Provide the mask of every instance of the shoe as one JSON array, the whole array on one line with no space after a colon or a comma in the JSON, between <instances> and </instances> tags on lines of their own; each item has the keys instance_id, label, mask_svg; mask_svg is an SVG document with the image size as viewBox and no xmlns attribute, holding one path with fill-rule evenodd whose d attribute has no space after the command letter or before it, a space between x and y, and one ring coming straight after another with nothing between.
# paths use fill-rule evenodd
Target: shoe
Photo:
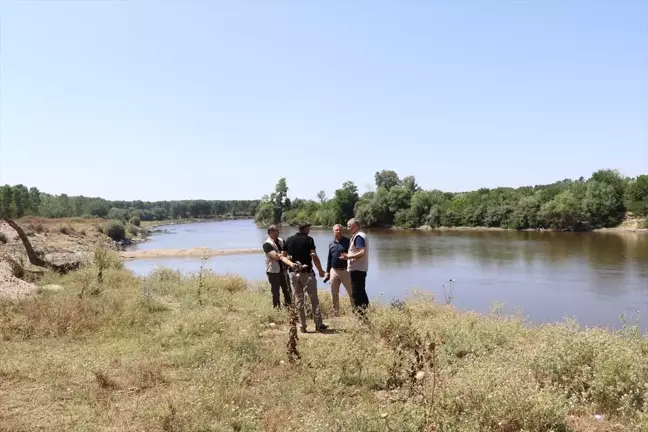
<instances>
[{"instance_id":1,"label":"shoe","mask_svg":"<svg viewBox=\"0 0 648 432\"><path fill-rule=\"evenodd\" d=\"M321 323L316 327L316 331L321 332L322 332L328 329L328 326L325 324Z\"/></svg>"}]
</instances>

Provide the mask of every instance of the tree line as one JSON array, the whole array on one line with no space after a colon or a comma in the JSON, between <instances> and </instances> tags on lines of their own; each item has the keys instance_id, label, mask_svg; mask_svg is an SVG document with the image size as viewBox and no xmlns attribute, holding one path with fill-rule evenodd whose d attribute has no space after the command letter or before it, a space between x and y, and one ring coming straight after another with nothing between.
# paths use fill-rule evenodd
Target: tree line
<instances>
[{"instance_id":1,"label":"tree line","mask_svg":"<svg viewBox=\"0 0 648 432\"><path fill-rule=\"evenodd\" d=\"M503 187L457 193L421 189L412 175L401 179L393 170L383 170L375 173L375 190L359 195L356 184L346 181L329 199L322 190L317 195L317 200L298 199L290 200L287 195L288 187L285 178L280 179L272 193L262 198L255 215L256 222L260 224L280 223L295 224L301 221L308 221L315 225L331 226L337 223L345 223L350 217L357 217L364 226L415 228L423 226L436 227L493 227L513 229L546 229L579 231L618 226L629 212L637 216L648 216L648 175L641 175L635 178L625 177L615 170L604 169L594 172L590 178L567 179L550 184L515 188Z\"/></svg>"},{"instance_id":2,"label":"tree line","mask_svg":"<svg viewBox=\"0 0 648 432\"><path fill-rule=\"evenodd\" d=\"M49 218L80 217L92 218L93 217L126 220L137 218L143 221L153 221L188 218L242 217L254 215L260 200L194 200L172 201L111 201L100 198L79 196L69 196L65 194L55 195L40 192L38 188L21 185L12 186L6 185L0 187L0 218L8 217L19 218L25 216L40 216Z\"/></svg>"}]
</instances>

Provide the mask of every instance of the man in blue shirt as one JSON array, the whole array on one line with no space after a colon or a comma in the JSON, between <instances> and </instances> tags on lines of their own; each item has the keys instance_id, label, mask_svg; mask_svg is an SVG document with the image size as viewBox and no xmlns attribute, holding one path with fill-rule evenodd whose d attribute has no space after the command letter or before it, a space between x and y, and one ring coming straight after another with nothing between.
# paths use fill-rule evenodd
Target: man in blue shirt
<instances>
[{"instance_id":1,"label":"man in blue shirt","mask_svg":"<svg viewBox=\"0 0 648 432\"><path fill-rule=\"evenodd\" d=\"M341 258L341 254L349 252L350 239L342 235L342 225L336 224L333 228L334 239L329 245L325 282L329 278L331 282L331 288L333 311L333 316L339 316L339 296L340 284L344 285L350 300L353 309L353 300L351 288L351 278L347 268L348 264L346 259Z\"/></svg>"}]
</instances>

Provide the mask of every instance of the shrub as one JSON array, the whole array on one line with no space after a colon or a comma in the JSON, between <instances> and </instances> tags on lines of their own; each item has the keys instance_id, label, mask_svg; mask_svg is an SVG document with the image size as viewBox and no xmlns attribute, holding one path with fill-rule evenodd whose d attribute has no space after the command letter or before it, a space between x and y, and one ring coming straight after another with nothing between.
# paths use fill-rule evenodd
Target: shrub
<instances>
[{"instance_id":1,"label":"shrub","mask_svg":"<svg viewBox=\"0 0 648 432\"><path fill-rule=\"evenodd\" d=\"M46 231L46 229L43 225L42 223L38 223L32 227L36 233L42 233Z\"/></svg>"},{"instance_id":2,"label":"shrub","mask_svg":"<svg viewBox=\"0 0 648 432\"><path fill-rule=\"evenodd\" d=\"M111 220L105 225L104 229L104 233L114 241L119 241L124 239L126 233L124 225L121 221L117 220Z\"/></svg>"},{"instance_id":3,"label":"shrub","mask_svg":"<svg viewBox=\"0 0 648 432\"><path fill-rule=\"evenodd\" d=\"M73 229L69 226L65 225L60 227L59 228L60 233L66 235L70 235L73 233Z\"/></svg>"},{"instance_id":4,"label":"shrub","mask_svg":"<svg viewBox=\"0 0 648 432\"><path fill-rule=\"evenodd\" d=\"M131 224L137 227L140 227L141 223L140 218L135 216L136 217L133 217L129 220L130 224Z\"/></svg>"},{"instance_id":5,"label":"shrub","mask_svg":"<svg viewBox=\"0 0 648 432\"><path fill-rule=\"evenodd\" d=\"M129 223L126 228L126 229L128 233L129 234L133 236L138 236L139 234L139 229L138 227L134 225Z\"/></svg>"}]
</instances>

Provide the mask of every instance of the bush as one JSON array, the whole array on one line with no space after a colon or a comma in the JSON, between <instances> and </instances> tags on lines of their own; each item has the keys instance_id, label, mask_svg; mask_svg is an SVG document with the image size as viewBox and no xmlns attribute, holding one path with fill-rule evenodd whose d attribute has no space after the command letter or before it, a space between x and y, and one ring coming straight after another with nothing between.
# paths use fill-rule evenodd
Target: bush
<instances>
[{"instance_id":1,"label":"bush","mask_svg":"<svg viewBox=\"0 0 648 432\"><path fill-rule=\"evenodd\" d=\"M68 235L72 235L73 233L73 229L68 225L59 227L60 234Z\"/></svg>"},{"instance_id":2,"label":"bush","mask_svg":"<svg viewBox=\"0 0 648 432\"><path fill-rule=\"evenodd\" d=\"M140 227L141 223L140 218L138 217L133 217L129 220L130 224L131 224L137 227Z\"/></svg>"},{"instance_id":3,"label":"bush","mask_svg":"<svg viewBox=\"0 0 648 432\"><path fill-rule=\"evenodd\" d=\"M131 235L134 236L138 236L139 234L139 229L136 225L132 224L129 223L126 228L127 232Z\"/></svg>"},{"instance_id":4,"label":"bush","mask_svg":"<svg viewBox=\"0 0 648 432\"><path fill-rule=\"evenodd\" d=\"M8 240L7 236L3 233L0 232L0 244L5 244L9 241Z\"/></svg>"},{"instance_id":5,"label":"bush","mask_svg":"<svg viewBox=\"0 0 648 432\"><path fill-rule=\"evenodd\" d=\"M124 225L121 221L117 220L111 220L105 225L104 230L104 234L111 238L111 239L115 241L119 241L124 239L126 233Z\"/></svg>"},{"instance_id":6,"label":"bush","mask_svg":"<svg viewBox=\"0 0 648 432\"><path fill-rule=\"evenodd\" d=\"M37 223L37 224L33 226L34 231L39 234L47 231L45 227L41 223Z\"/></svg>"}]
</instances>

